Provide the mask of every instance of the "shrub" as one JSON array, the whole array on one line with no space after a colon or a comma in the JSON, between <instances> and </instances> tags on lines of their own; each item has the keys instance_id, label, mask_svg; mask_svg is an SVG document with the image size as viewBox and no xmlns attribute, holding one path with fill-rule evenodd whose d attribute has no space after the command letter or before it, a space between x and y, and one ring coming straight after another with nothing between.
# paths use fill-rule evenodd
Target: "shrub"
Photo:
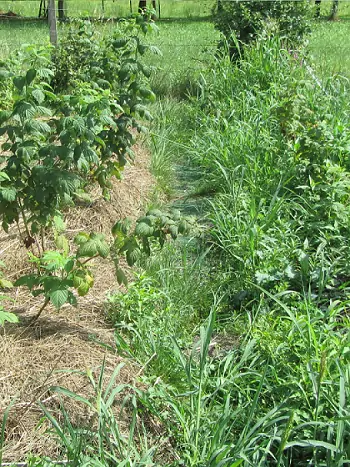
<instances>
[{"instance_id":1,"label":"shrub","mask_svg":"<svg viewBox=\"0 0 350 467\"><path fill-rule=\"evenodd\" d=\"M253 41L265 28L268 22L274 31L294 43L300 43L309 30L310 10L309 2L304 0L300 1L287 1L283 0L267 1L260 1L254 0L244 1L234 0L221 2L219 0L214 16L215 26L224 36L229 42L231 56L237 57L240 53L239 48L239 43L246 45Z\"/></svg>"}]
</instances>

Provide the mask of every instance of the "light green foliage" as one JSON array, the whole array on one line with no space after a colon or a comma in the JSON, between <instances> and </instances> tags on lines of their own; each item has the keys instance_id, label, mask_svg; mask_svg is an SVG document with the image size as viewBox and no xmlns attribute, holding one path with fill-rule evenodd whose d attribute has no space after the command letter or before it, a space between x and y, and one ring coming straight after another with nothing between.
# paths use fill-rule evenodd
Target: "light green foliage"
<instances>
[{"instance_id":1,"label":"light green foliage","mask_svg":"<svg viewBox=\"0 0 350 467\"><path fill-rule=\"evenodd\" d=\"M208 77L202 100L205 110L201 121L202 129L193 140L193 160L201 170L208 190L214 190L220 194L212 203L212 234L215 245L222 251L228 270L225 280L232 284L232 300L236 307L244 299L251 299L256 293L249 283L256 282L265 287L275 287L279 291L290 288L300 291L308 290L322 301L322 294L336 287L342 274L347 275L348 235L348 186L349 182L348 167L349 135L347 127L349 105L346 92L340 81L331 82L324 92L299 62L284 49L278 39L271 38L257 44L249 50L239 69L231 66L229 59L223 59ZM303 80L305 92L299 93L298 83Z\"/></svg>"},{"instance_id":2,"label":"light green foliage","mask_svg":"<svg viewBox=\"0 0 350 467\"><path fill-rule=\"evenodd\" d=\"M125 384L118 384L118 377L123 368L123 363L118 365L108 379L104 361L99 374L95 375L91 369L87 369L86 376L93 396L87 398L62 387L57 386L50 389L59 397L61 413L57 416L53 414L44 406L40 404L45 415L52 425L55 434L67 453L68 460L71 465L78 466L104 467L110 465L123 465L127 467L148 466L156 465L152 462L156 450L148 445L145 426L139 423L138 415L140 404L138 400L141 393L136 387L130 393L130 387ZM66 409L64 402L68 399L83 406L87 413L91 414L90 420L86 420L84 426L78 429L72 424L69 413ZM127 430L121 428L118 422L128 414L130 420ZM120 407L115 406L118 398L120 402Z\"/></svg>"},{"instance_id":3,"label":"light green foliage","mask_svg":"<svg viewBox=\"0 0 350 467\"><path fill-rule=\"evenodd\" d=\"M1 293L0 296L0 326L3 326L5 322L16 323L18 322L18 317L13 313L6 311L6 310L2 303L4 301L11 301L11 298ZM6 289L11 289L13 286L12 282L6 279L2 270L0 270L0 288L1 290ZM1 261L0 262L0 268L6 268L5 264Z\"/></svg>"},{"instance_id":4,"label":"light green foliage","mask_svg":"<svg viewBox=\"0 0 350 467\"><path fill-rule=\"evenodd\" d=\"M34 296L44 295L44 300L43 310L50 301L59 310L66 302L72 305L76 305L77 301L73 291L75 289L80 297L87 294L94 283L93 275L86 264L91 258L100 257L105 258L109 253L109 247L104 237L99 234L89 234L80 233L75 240L78 246L77 251L75 255L69 255L69 248L65 248L68 242L63 242L64 236L60 236L56 238L57 248L64 251L61 252L48 250L40 257L32 255L31 260L36 266L37 272L20 277L15 284L17 286L27 286ZM85 256L88 259L82 260Z\"/></svg>"},{"instance_id":5,"label":"light green foliage","mask_svg":"<svg viewBox=\"0 0 350 467\"><path fill-rule=\"evenodd\" d=\"M175 360L171 344L172 337L176 336L182 347L186 347L193 339L196 329L199 316L207 314L207 307L211 304L213 285L210 280L203 277L205 273L210 273L205 263L205 255L198 255L198 251L187 243L183 247L173 244L168 244L156 255L152 255L144 264L148 273L137 276L134 281L130 284L126 293L116 293L109 298L107 305L107 315L117 330L116 338L118 350L128 356L132 354L141 364L148 362L145 374L150 376L155 375L161 376L165 381L172 380L181 384L181 370ZM205 283L206 290L202 290Z\"/></svg>"}]
</instances>

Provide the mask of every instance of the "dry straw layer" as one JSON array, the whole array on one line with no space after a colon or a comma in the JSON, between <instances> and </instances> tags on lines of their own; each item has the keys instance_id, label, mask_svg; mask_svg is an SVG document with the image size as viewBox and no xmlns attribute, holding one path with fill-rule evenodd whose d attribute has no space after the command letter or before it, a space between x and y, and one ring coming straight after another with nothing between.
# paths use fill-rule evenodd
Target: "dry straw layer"
<instances>
[{"instance_id":1,"label":"dry straw layer","mask_svg":"<svg viewBox=\"0 0 350 467\"><path fill-rule=\"evenodd\" d=\"M11 294L14 301L11 305L11 310L17 313L20 318L20 325L7 325L0 338L0 352L3 357L0 372L0 415L15 398L15 404L11 410L6 432L7 442L3 460L8 462L25 460L29 453L55 457L59 454L58 446L54 439L46 434L47 423L40 423L43 415L37 403L38 400L44 401L45 405L58 413L59 405L57 398L48 390L52 386L59 385L89 397L90 388L84 371L88 368L98 373L104 358L106 363L105 373L107 380L122 359L112 351L108 351L97 342L114 344L113 331L106 323L103 312L103 304L106 294L118 289L112 265L109 261L97 259L91 264L95 277L95 284L88 295L79 299L77 308L66 305L58 312L49 307L34 326L27 328L26 324L40 307L40 297L33 298L24 290L16 289ZM134 148L136 155L135 164L126 167L123 180L114 182L110 202L103 200L97 188L92 191L93 203L87 206L72 209L66 214L67 233L72 240L79 231L100 232L110 235L111 226L119 219L126 217L136 218L140 215L155 182L149 171L149 154L138 143ZM28 270L27 251L13 228L8 235L2 235L0 242L1 259L7 264L9 278L14 279ZM88 415L79 404L68 401L68 409L73 420L85 420ZM130 365L125 365L120 374L117 384L130 382L136 373Z\"/></svg>"}]
</instances>

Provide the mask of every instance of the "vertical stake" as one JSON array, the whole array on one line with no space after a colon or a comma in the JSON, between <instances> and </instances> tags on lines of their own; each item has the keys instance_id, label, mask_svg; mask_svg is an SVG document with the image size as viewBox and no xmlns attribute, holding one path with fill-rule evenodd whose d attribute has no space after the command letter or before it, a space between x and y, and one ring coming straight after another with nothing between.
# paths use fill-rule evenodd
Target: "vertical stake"
<instances>
[{"instance_id":1,"label":"vertical stake","mask_svg":"<svg viewBox=\"0 0 350 467\"><path fill-rule=\"evenodd\" d=\"M48 21L50 36L50 41L55 47L57 44L57 22L56 15L55 0L49 0L48 11Z\"/></svg>"}]
</instances>

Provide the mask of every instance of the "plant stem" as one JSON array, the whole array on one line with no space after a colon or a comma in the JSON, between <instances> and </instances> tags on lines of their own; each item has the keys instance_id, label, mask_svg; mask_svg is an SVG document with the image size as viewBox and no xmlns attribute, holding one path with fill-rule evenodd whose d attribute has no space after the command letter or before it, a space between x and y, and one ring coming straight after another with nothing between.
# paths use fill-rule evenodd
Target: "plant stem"
<instances>
[{"instance_id":1,"label":"plant stem","mask_svg":"<svg viewBox=\"0 0 350 467\"><path fill-rule=\"evenodd\" d=\"M30 327L32 325L37 321L41 314L44 310L48 304L50 300L51 299L47 298L36 315L29 321L28 327Z\"/></svg>"},{"instance_id":2,"label":"plant stem","mask_svg":"<svg viewBox=\"0 0 350 467\"><path fill-rule=\"evenodd\" d=\"M43 254L45 250L45 235L44 228L45 227L41 226L41 246Z\"/></svg>"}]
</instances>

